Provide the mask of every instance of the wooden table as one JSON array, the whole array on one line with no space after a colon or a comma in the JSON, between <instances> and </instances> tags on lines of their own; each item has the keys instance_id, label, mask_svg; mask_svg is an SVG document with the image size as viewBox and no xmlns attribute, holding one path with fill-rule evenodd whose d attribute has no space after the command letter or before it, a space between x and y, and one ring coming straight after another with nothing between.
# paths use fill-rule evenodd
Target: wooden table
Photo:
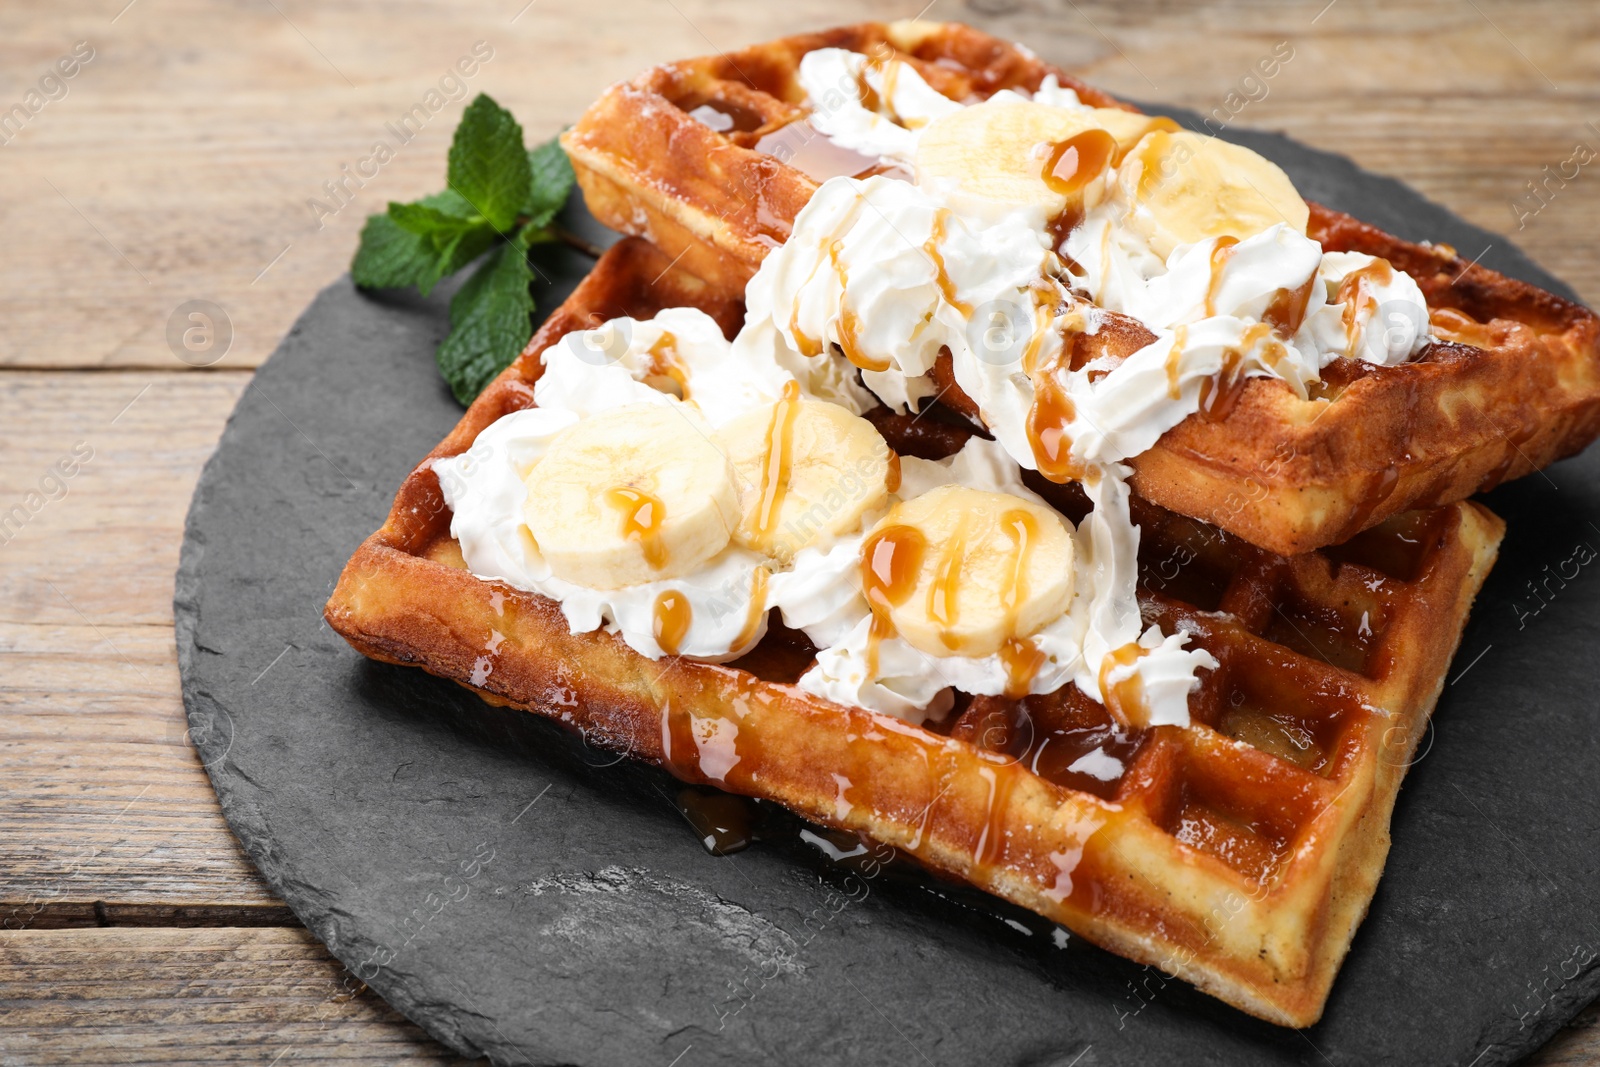
<instances>
[{"instance_id":1,"label":"wooden table","mask_svg":"<svg viewBox=\"0 0 1600 1067\"><path fill-rule=\"evenodd\" d=\"M923 0L790 0L782 5L691 0L448 0L222 3L193 0L10 0L0 11L0 107L40 105L26 122L0 131L0 513L40 492L26 524L0 535L0 918L0 1063L447 1061L450 1055L371 994L345 988L339 967L264 886L233 840L184 731L170 603L183 519L196 478L241 390L314 294L345 270L365 214L437 188L461 99L448 103L378 174L334 200L328 190L480 40L494 51L465 88L490 92L519 116L531 140L548 137L610 83L655 62L855 19L910 17ZM1600 14L1591 0L1287 3L1022 0L936 0L928 16L964 19L1015 39L1115 92L1212 111L1224 107L1257 60L1287 40L1294 58L1234 116L1237 123L1282 130L1404 179L1482 226L1510 236L1592 302L1600 298L1600 161L1536 202L1524 185L1560 168L1579 143L1600 147ZM220 304L232 325L231 347L179 359L167 336L175 310L192 299ZM1595 1062L1600 1043L1593 1009L1535 1058L1541 1064ZM93 457L57 483L49 471L76 449Z\"/></svg>"}]
</instances>

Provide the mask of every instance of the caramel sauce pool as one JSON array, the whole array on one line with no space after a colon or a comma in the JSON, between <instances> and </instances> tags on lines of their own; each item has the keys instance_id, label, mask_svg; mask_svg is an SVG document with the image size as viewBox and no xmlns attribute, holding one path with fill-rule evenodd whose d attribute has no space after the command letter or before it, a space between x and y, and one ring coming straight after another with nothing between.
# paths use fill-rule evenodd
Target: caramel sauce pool
<instances>
[{"instance_id":1,"label":"caramel sauce pool","mask_svg":"<svg viewBox=\"0 0 1600 1067\"><path fill-rule=\"evenodd\" d=\"M650 493L627 486L620 486L605 490L602 497L606 504L620 511L623 517L622 530L624 537L639 542L648 565L659 570L666 563L666 552L660 538L661 525L665 520L664 503Z\"/></svg>"}]
</instances>

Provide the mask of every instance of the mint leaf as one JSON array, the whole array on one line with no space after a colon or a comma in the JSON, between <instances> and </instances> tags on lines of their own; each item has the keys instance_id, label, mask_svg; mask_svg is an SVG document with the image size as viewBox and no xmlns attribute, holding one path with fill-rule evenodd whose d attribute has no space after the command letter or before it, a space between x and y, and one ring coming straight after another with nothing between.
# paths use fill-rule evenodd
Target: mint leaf
<instances>
[{"instance_id":1,"label":"mint leaf","mask_svg":"<svg viewBox=\"0 0 1600 1067\"><path fill-rule=\"evenodd\" d=\"M448 182L451 189L462 197L498 230L504 233L512 228L525 202L530 184L529 160L524 146L522 129L510 113L485 94L480 94L466 109L454 136L448 160Z\"/></svg>"},{"instance_id":2,"label":"mint leaf","mask_svg":"<svg viewBox=\"0 0 1600 1067\"><path fill-rule=\"evenodd\" d=\"M438 349L436 362L458 401L468 405L488 383L518 355L531 336L534 303L529 289L533 276L521 236L500 243L451 300L452 331Z\"/></svg>"},{"instance_id":3,"label":"mint leaf","mask_svg":"<svg viewBox=\"0 0 1600 1067\"><path fill-rule=\"evenodd\" d=\"M531 177L527 200L522 209L523 213L529 216L528 225L538 228L546 227L565 204L574 182L574 175L569 159L560 146L558 138L552 139L527 153Z\"/></svg>"},{"instance_id":4,"label":"mint leaf","mask_svg":"<svg viewBox=\"0 0 1600 1067\"><path fill-rule=\"evenodd\" d=\"M387 215L371 215L361 233L360 245L351 266L354 283L361 288L398 288L420 284L434 269L438 256L427 240L402 228Z\"/></svg>"},{"instance_id":5,"label":"mint leaf","mask_svg":"<svg viewBox=\"0 0 1600 1067\"><path fill-rule=\"evenodd\" d=\"M421 294L426 297L438 281L459 271L503 239L490 224L484 221L469 229L437 232L424 240L430 242L436 258L430 268L417 283Z\"/></svg>"},{"instance_id":6,"label":"mint leaf","mask_svg":"<svg viewBox=\"0 0 1600 1067\"><path fill-rule=\"evenodd\" d=\"M421 202L406 204L390 202L387 213L401 228L418 235L429 236L438 233L452 235L483 224L485 220L475 214L465 218L449 213Z\"/></svg>"}]
</instances>

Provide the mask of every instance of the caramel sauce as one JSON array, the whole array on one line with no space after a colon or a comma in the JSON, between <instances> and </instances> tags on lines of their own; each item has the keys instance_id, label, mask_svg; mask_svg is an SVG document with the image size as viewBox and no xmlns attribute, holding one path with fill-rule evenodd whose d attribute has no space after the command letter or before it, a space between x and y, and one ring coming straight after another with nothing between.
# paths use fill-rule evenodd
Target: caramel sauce
<instances>
[{"instance_id":1,"label":"caramel sauce","mask_svg":"<svg viewBox=\"0 0 1600 1067\"><path fill-rule=\"evenodd\" d=\"M1301 327L1307 312L1313 288L1318 282L1318 275L1314 271L1301 286L1294 288L1280 288L1276 290L1262 316L1262 320L1270 325L1283 337L1293 337Z\"/></svg>"},{"instance_id":2,"label":"caramel sauce","mask_svg":"<svg viewBox=\"0 0 1600 1067\"><path fill-rule=\"evenodd\" d=\"M960 642L950 631L960 619L959 593L969 534L967 522L964 518L953 536L946 541L935 569L934 578L928 590L927 610L930 618L941 627L941 642L952 651L958 651Z\"/></svg>"},{"instance_id":3,"label":"caramel sauce","mask_svg":"<svg viewBox=\"0 0 1600 1067\"><path fill-rule=\"evenodd\" d=\"M666 552L660 538L660 529L666 518L664 504L650 493L627 486L619 486L604 490L603 499L608 505L621 511L623 516L622 531L624 537L639 542L647 563L658 570L666 563Z\"/></svg>"},{"instance_id":4,"label":"caramel sauce","mask_svg":"<svg viewBox=\"0 0 1600 1067\"><path fill-rule=\"evenodd\" d=\"M760 112L731 101L719 99L706 99L693 108L686 109L689 115L713 130L723 133L746 133L755 131L765 124L766 119Z\"/></svg>"},{"instance_id":5,"label":"caramel sauce","mask_svg":"<svg viewBox=\"0 0 1600 1067\"><path fill-rule=\"evenodd\" d=\"M855 78L862 105L866 110L883 115L898 124L902 121L892 103L902 61L897 57L892 56L885 60L869 55L866 62ZM867 77L868 71L877 70L883 74L884 87L881 93L872 87Z\"/></svg>"},{"instance_id":6,"label":"caramel sauce","mask_svg":"<svg viewBox=\"0 0 1600 1067\"><path fill-rule=\"evenodd\" d=\"M774 407L767 429L765 460L762 466L758 502L755 515L753 538L757 545L766 546L776 526L792 475L794 429L800 410L799 383L792 380L784 385L781 398Z\"/></svg>"},{"instance_id":7,"label":"caramel sauce","mask_svg":"<svg viewBox=\"0 0 1600 1067\"><path fill-rule=\"evenodd\" d=\"M974 858L977 865L983 867L1000 862L1004 853L1004 824L1010 797L1018 778L1018 774L999 769L988 770L994 776L986 806L984 827L974 850Z\"/></svg>"},{"instance_id":8,"label":"caramel sauce","mask_svg":"<svg viewBox=\"0 0 1600 1067\"><path fill-rule=\"evenodd\" d=\"M1488 348L1493 344L1488 326L1453 308L1439 308L1431 310L1430 315L1431 324L1437 334L1448 340L1481 348Z\"/></svg>"},{"instance_id":9,"label":"caramel sauce","mask_svg":"<svg viewBox=\"0 0 1600 1067\"><path fill-rule=\"evenodd\" d=\"M744 649L755 641L757 632L766 614L766 594L770 573L766 567L757 567L753 573L750 605L744 626L732 647L735 650Z\"/></svg>"},{"instance_id":10,"label":"caramel sauce","mask_svg":"<svg viewBox=\"0 0 1600 1067\"><path fill-rule=\"evenodd\" d=\"M1076 415L1075 405L1068 393L1064 379L1071 369L1072 335L1079 327L1071 327L1053 364L1047 367L1040 362L1040 355L1051 320L1048 307L1036 307L1036 327L1023 356L1023 369L1033 383L1035 394L1028 415L1027 432L1038 472L1050 481L1060 483L1083 477L1082 469L1071 459L1072 441L1069 428Z\"/></svg>"},{"instance_id":11,"label":"caramel sauce","mask_svg":"<svg viewBox=\"0 0 1600 1067\"><path fill-rule=\"evenodd\" d=\"M686 596L677 590L666 590L658 595L653 605L652 633L657 643L668 656L678 655L684 638L689 630L692 620L692 607Z\"/></svg>"},{"instance_id":12,"label":"caramel sauce","mask_svg":"<svg viewBox=\"0 0 1600 1067\"><path fill-rule=\"evenodd\" d=\"M647 385L661 380L669 381L675 385L673 391L683 400L688 396L686 371L677 358L677 338L669 331L664 331L646 352L648 361L645 367L644 379Z\"/></svg>"},{"instance_id":13,"label":"caramel sauce","mask_svg":"<svg viewBox=\"0 0 1600 1067\"><path fill-rule=\"evenodd\" d=\"M1387 260L1379 259L1347 275L1337 291L1336 302L1343 303L1342 321L1349 339L1346 356L1354 358L1362 340L1361 331L1356 329L1356 318L1363 309L1370 306L1376 309L1377 302L1370 285L1387 285L1393 278L1393 268Z\"/></svg>"},{"instance_id":14,"label":"caramel sauce","mask_svg":"<svg viewBox=\"0 0 1600 1067\"><path fill-rule=\"evenodd\" d=\"M867 63L855 77L859 96L862 105L866 110L876 113L883 113L883 101L878 91L871 86L867 76L868 71L873 68L873 63L870 59Z\"/></svg>"},{"instance_id":15,"label":"caramel sauce","mask_svg":"<svg viewBox=\"0 0 1600 1067\"><path fill-rule=\"evenodd\" d=\"M1223 352L1222 365L1217 374L1201 383L1200 411L1204 419L1214 422L1225 420L1237 404L1248 380L1243 373L1244 354L1236 349L1230 349Z\"/></svg>"},{"instance_id":16,"label":"caramel sauce","mask_svg":"<svg viewBox=\"0 0 1600 1067\"><path fill-rule=\"evenodd\" d=\"M824 351L824 344L820 338L813 338L805 334L799 326L800 302L797 296L791 311L790 331L794 338L796 347L803 356L812 358L822 355ZM809 285L820 269L820 261L814 265L805 285Z\"/></svg>"},{"instance_id":17,"label":"caramel sauce","mask_svg":"<svg viewBox=\"0 0 1600 1067\"><path fill-rule=\"evenodd\" d=\"M865 177L887 169L879 160L839 145L821 133L805 119L800 119L763 136L753 145L753 150L771 157L802 172L819 184L835 177Z\"/></svg>"},{"instance_id":18,"label":"caramel sauce","mask_svg":"<svg viewBox=\"0 0 1600 1067\"><path fill-rule=\"evenodd\" d=\"M946 236L946 229L952 213L949 208L940 208L936 211L931 235L924 245L924 250L935 266L937 284L945 300L963 316L970 318L973 312L971 305L959 300L956 295L955 287L948 274L947 266L940 247Z\"/></svg>"},{"instance_id":19,"label":"caramel sauce","mask_svg":"<svg viewBox=\"0 0 1600 1067\"><path fill-rule=\"evenodd\" d=\"M1362 531L1367 526L1372 515L1393 492L1399 480L1399 470L1395 467L1389 467L1380 472L1378 477L1368 483L1359 502L1344 530L1342 540Z\"/></svg>"},{"instance_id":20,"label":"caramel sauce","mask_svg":"<svg viewBox=\"0 0 1600 1067\"><path fill-rule=\"evenodd\" d=\"M1012 565L1001 588L1001 603L1007 614L1005 630L1009 635L1000 650L1000 657L1007 673L1006 696L1015 700L1026 696L1046 657L1033 642L1017 635L1019 628L1018 612L1027 595L1027 572L1032 552L1041 532L1033 513L1019 508L1008 511L1001 517L1000 528L1013 545Z\"/></svg>"},{"instance_id":21,"label":"caramel sauce","mask_svg":"<svg viewBox=\"0 0 1600 1067\"><path fill-rule=\"evenodd\" d=\"M1068 198L1062 211L1047 224L1052 237L1052 247L1060 248L1070 233L1084 220L1083 191L1089 182L1101 175L1114 162L1118 152L1117 142L1108 131L1091 128L1052 145L1040 173L1040 178L1051 191ZM1069 271L1080 276L1086 273L1081 266L1069 258L1066 262Z\"/></svg>"},{"instance_id":22,"label":"caramel sauce","mask_svg":"<svg viewBox=\"0 0 1600 1067\"><path fill-rule=\"evenodd\" d=\"M867 654L867 673L873 676L877 674L878 644L895 631L890 614L893 608L905 603L915 589L927 548L926 538L915 527L892 525L875 532L863 545L861 570L862 588L872 614Z\"/></svg>"},{"instance_id":23,"label":"caramel sauce","mask_svg":"<svg viewBox=\"0 0 1600 1067\"><path fill-rule=\"evenodd\" d=\"M715 856L725 856L742 850L758 839L757 827L760 811L751 799L701 787L686 787L678 793L675 804L709 853Z\"/></svg>"},{"instance_id":24,"label":"caramel sauce","mask_svg":"<svg viewBox=\"0 0 1600 1067\"><path fill-rule=\"evenodd\" d=\"M1053 145L1040 175L1047 187L1057 194L1070 197L1079 194L1089 182L1103 173L1112 162L1118 150L1116 139L1104 129L1090 128Z\"/></svg>"},{"instance_id":25,"label":"caramel sauce","mask_svg":"<svg viewBox=\"0 0 1600 1067\"><path fill-rule=\"evenodd\" d=\"M829 246L830 260L838 278L840 293L840 314L838 322L839 345L849 362L863 370L880 372L888 370L892 363L888 360L874 360L866 356L860 349L859 335L861 327L858 315L848 307L845 297L848 286L848 272L839 257L843 242L835 238Z\"/></svg>"},{"instance_id":26,"label":"caramel sauce","mask_svg":"<svg viewBox=\"0 0 1600 1067\"><path fill-rule=\"evenodd\" d=\"M1108 676L1116 668L1131 665L1147 652L1136 643L1131 642L1105 656L1099 671L1099 686L1105 697L1105 705L1116 720L1125 725L1142 726L1149 722L1150 710L1144 696L1142 683L1137 675L1133 675L1113 685L1107 683Z\"/></svg>"},{"instance_id":27,"label":"caramel sauce","mask_svg":"<svg viewBox=\"0 0 1600 1067\"><path fill-rule=\"evenodd\" d=\"M1238 238L1228 235L1224 235L1218 238L1210 254L1210 278L1205 299L1204 314L1208 318L1217 315L1216 302L1225 266L1235 252L1238 243Z\"/></svg>"},{"instance_id":28,"label":"caramel sauce","mask_svg":"<svg viewBox=\"0 0 1600 1067\"><path fill-rule=\"evenodd\" d=\"M900 454L891 449L888 454L887 474L885 483L886 489L889 493L894 493L899 490L902 480L902 471Z\"/></svg>"},{"instance_id":29,"label":"caramel sauce","mask_svg":"<svg viewBox=\"0 0 1600 1067\"><path fill-rule=\"evenodd\" d=\"M1182 353L1187 341L1187 325L1180 325L1175 328L1173 342L1165 363L1168 397L1175 401L1180 399L1180 364Z\"/></svg>"}]
</instances>

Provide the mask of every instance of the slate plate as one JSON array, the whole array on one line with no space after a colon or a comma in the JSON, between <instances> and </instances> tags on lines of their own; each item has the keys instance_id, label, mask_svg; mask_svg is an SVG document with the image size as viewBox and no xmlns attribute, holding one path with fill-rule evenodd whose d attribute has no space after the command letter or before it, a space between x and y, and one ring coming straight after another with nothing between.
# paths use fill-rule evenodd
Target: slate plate
<instances>
[{"instance_id":1,"label":"slate plate","mask_svg":"<svg viewBox=\"0 0 1600 1067\"><path fill-rule=\"evenodd\" d=\"M971 891L891 874L856 880L803 837L788 832L728 858L709 856L672 803L678 787L666 774L594 749L536 716L494 708L421 672L368 663L321 623L320 610L347 556L384 518L397 483L460 417L430 358L447 328L445 290L429 301L361 296L345 278L319 295L243 395L193 499L176 587L177 643L191 732L232 827L269 883L352 973L450 1047L507 1064L899 1063L1029 1065L1146 1064L1503 1064L1536 1047L1600 991L1595 885L1600 884L1600 755L1595 698L1600 686L1600 451L1496 491L1489 501L1511 524L1500 562L1478 603L1431 732L1399 798L1388 869L1319 1025L1303 1032L1275 1028ZM1504 241L1464 223L1401 185L1271 134L1241 133L1237 138L1283 164L1307 195L1412 238L1447 241L1496 269L1569 293ZM542 261L541 307L550 308L588 264L561 250Z\"/></svg>"}]
</instances>

